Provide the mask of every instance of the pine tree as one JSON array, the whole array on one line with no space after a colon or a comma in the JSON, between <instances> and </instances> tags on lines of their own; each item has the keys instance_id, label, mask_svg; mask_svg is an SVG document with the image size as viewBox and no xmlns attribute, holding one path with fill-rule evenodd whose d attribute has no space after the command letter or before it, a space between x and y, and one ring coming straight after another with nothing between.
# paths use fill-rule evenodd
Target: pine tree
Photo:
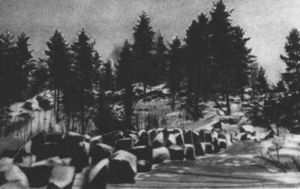
<instances>
[{"instance_id":1,"label":"pine tree","mask_svg":"<svg viewBox=\"0 0 300 189\"><path fill-rule=\"evenodd\" d=\"M133 27L134 31L133 36L134 40L133 47L133 51L135 62L135 71L136 81L142 82L144 87L144 92L146 92L146 87L152 84L155 72L155 65L153 62L153 55L152 53L154 45L154 34L155 34L151 26L150 25L150 19L147 14L144 12L139 16L139 20L138 23Z\"/></svg>"},{"instance_id":2,"label":"pine tree","mask_svg":"<svg viewBox=\"0 0 300 189\"><path fill-rule=\"evenodd\" d=\"M118 82L120 87L125 89L124 102L125 119L124 120L125 126L128 130L128 128L133 129L132 123L133 107L133 102L134 98L133 89L132 85L134 80L133 76L134 70L134 58L132 52L131 46L128 41L125 41L125 42L122 48L118 62L117 71L117 76Z\"/></svg>"},{"instance_id":3,"label":"pine tree","mask_svg":"<svg viewBox=\"0 0 300 189\"><path fill-rule=\"evenodd\" d=\"M70 57L70 53L68 45L64 39L64 38L61 33L57 30L56 30L53 35L49 40L47 43L48 50L45 51L45 54L48 56L47 61L49 69L50 79L50 83L51 87L54 91L54 109L56 121L59 121L60 104L60 100L62 92L64 89L66 85L67 78L65 77L67 76L69 71Z\"/></svg>"},{"instance_id":4,"label":"pine tree","mask_svg":"<svg viewBox=\"0 0 300 189\"><path fill-rule=\"evenodd\" d=\"M174 111L176 96L176 94L180 92L180 90L181 86L180 86L182 79L182 75L180 71L181 65L180 65L183 58L183 54L181 42L179 38L177 36L172 42L170 45L169 55L168 76L167 83L172 95L172 108Z\"/></svg>"}]
</instances>

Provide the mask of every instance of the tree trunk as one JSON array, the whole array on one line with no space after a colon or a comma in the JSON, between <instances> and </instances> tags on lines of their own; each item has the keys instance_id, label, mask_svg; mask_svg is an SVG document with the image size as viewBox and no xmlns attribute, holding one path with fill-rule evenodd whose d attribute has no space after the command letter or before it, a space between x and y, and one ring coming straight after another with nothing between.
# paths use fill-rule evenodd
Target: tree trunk
<instances>
[{"instance_id":1,"label":"tree trunk","mask_svg":"<svg viewBox=\"0 0 300 189\"><path fill-rule=\"evenodd\" d=\"M81 112L81 133L84 134L85 134L85 118L84 120L85 114L83 109Z\"/></svg>"},{"instance_id":2,"label":"tree trunk","mask_svg":"<svg viewBox=\"0 0 300 189\"><path fill-rule=\"evenodd\" d=\"M227 113L225 114L230 115L231 114L231 110L230 105L229 96L228 92L226 92L225 97L226 97L226 101Z\"/></svg>"},{"instance_id":3,"label":"tree trunk","mask_svg":"<svg viewBox=\"0 0 300 189\"><path fill-rule=\"evenodd\" d=\"M244 90L242 90L240 94L241 101L244 102Z\"/></svg>"},{"instance_id":4,"label":"tree trunk","mask_svg":"<svg viewBox=\"0 0 300 189\"><path fill-rule=\"evenodd\" d=\"M276 125L277 135L279 138L279 126L278 119L276 119L276 124L275 122Z\"/></svg>"},{"instance_id":5,"label":"tree trunk","mask_svg":"<svg viewBox=\"0 0 300 189\"><path fill-rule=\"evenodd\" d=\"M176 97L174 93L172 96L171 108L173 112L175 109L175 105Z\"/></svg>"},{"instance_id":6,"label":"tree trunk","mask_svg":"<svg viewBox=\"0 0 300 189\"><path fill-rule=\"evenodd\" d=\"M146 95L146 85L147 84L143 83L143 87L144 99Z\"/></svg>"},{"instance_id":7,"label":"tree trunk","mask_svg":"<svg viewBox=\"0 0 300 189\"><path fill-rule=\"evenodd\" d=\"M71 111L67 110L66 115L67 115L66 126L66 130L69 131L70 129L71 120L70 113L70 112Z\"/></svg>"},{"instance_id":8,"label":"tree trunk","mask_svg":"<svg viewBox=\"0 0 300 189\"><path fill-rule=\"evenodd\" d=\"M56 118L56 122L57 122L61 121L59 119L59 112L60 98L60 90L57 90L56 105L57 106L56 109L57 107L55 117Z\"/></svg>"},{"instance_id":9,"label":"tree trunk","mask_svg":"<svg viewBox=\"0 0 300 189\"><path fill-rule=\"evenodd\" d=\"M54 93L53 106L53 112L55 116L55 119L56 117L57 112L56 114L57 111L57 89L54 89ZM56 122L56 118L55 120Z\"/></svg>"}]
</instances>

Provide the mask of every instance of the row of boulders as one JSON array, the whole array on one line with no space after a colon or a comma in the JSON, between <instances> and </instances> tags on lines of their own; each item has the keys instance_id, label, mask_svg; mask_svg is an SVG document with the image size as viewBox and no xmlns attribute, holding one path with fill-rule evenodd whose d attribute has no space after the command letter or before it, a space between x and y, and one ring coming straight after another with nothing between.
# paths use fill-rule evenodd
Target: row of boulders
<instances>
[{"instance_id":1,"label":"row of boulders","mask_svg":"<svg viewBox=\"0 0 300 189\"><path fill-rule=\"evenodd\" d=\"M206 130L184 132L180 129L153 129L148 131L142 130L138 132L132 131L116 131L106 134L92 137L71 132L69 132L65 135L59 134L49 134L41 133L33 137L20 148L16 151L5 150L1 155L0 166L0 186L3 188L10 188L13 183L24 188L29 187L70 188L72 186L76 173L85 173L85 182L86 188L100 188L105 187L106 183L132 183L137 172L146 172L152 170L152 164L160 163L166 160L192 160L199 156L212 153L216 153L227 146L227 141L224 135L215 131L211 132ZM11 178L10 175L22 175L18 178Z\"/></svg>"}]
</instances>

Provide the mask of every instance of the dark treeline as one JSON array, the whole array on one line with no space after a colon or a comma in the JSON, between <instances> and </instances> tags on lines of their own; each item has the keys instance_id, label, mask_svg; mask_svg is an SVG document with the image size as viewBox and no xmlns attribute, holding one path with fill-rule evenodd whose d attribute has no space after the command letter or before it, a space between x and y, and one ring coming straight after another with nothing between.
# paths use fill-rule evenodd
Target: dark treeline
<instances>
[{"instance_id":1,"label":"dark treeline","mask_svg":"<svg viewBox=\"0 0 300 189\"><path fill-rule=\"evenodd\" d=\"M72 120L80 121L81 127L81 132L85 132L86 126L91 118L101 132L106 132L116 127L134 129L132 122L135 99L133 91L133 84L138 82L143 83L143 92L157 84L166 83L171 90L173 109L176 98L187 95L186 108L194 120L201 118L202 112L198 105L201 101L215 100L221 95L226 103L228 116L231 112L230 105L230 96L235 95L243 96L245 88L252 87L255 91L262 92L269 91L264 69L258 66L256 60L247 44L250 39L246 37L243 29L239 26L232 23L231 16L232 10L227 10L225 3L221 0L213 4L213 9L206 15L202 13L192 21L186 32L186 36L182 39L176 37L169 43L160 32L156 32L151 25L150 17L144 12L139 16L137 23L133 27L132 40L126 40L122 46L114 52L113 63L110 59L103 61L95 48L95 43L83 28L79 33L76 40L70 43L65 40L62 32L56 31L46 44L47 48L42 59L34 59L28 43L29 37L23 33L16 39L13 35L6 33L0 35L0 107L4 108L14 102L24 100L48 88L54 91L54 109L56 122L65 121L67 129L71 129ZM123 101L125 115L123 120L117 120L112 112L111 103L106 96L107 91L114 91L124 89ZM286 63L295 57L282 57ZM288 82L290 69L283 77ZM285 47L288 51L293 47ZM299 88L295 87L296 94ZM282 88L287 86L283 83Z\"/></svg>"},{"instance_id":2,"label":"dark treeline","mask_svg":"<svg viewBox=\"0 0 300 189\"><path fill-rule=\"evenodd\" d=\"M299 31L294 27L290 32L286 39L285 48L285 55L281 55L281 58L286 65L286 70L282 73L281 78L275 87L271 94L269 94L265 102L264 110L264 114L267 119L267 123L274 123L279 127L288 127L291 131L299 133L300 129L300 103L299 105L300 99L300 35Z\"/></svg>"}]
</instances>

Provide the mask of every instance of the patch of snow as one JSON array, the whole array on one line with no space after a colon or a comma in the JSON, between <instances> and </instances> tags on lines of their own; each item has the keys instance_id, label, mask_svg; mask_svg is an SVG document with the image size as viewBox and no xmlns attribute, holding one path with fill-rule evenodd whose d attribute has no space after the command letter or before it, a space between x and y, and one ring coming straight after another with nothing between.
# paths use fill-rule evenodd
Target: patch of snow
<instances>
[{"instance_id":1,"label":"patch of snow","mask_svg":"<svg viewBox=\"0 0 300 189\"><path fill-rule=\"evenodd\" d=\"M168 117L174 117L172 116L176 117L175 116L177 117L182 113L180 112L172 112L165 115Z\"/></svg>"},{"instance_id":2,"label":"patch of snow","mask_svg":"<svg viewBox=\"0 0 300 189\"><path fill-rule=\"evenodd\" d=\"M254 127L251 125L243 125L242 128L243 130L250 133L254 133L255 131Z\"/></svg>"},{"instance_id":3,"label":"patch of snow","mask_svg":"<svg viewBox=\"0 0 300 189\"><path fill-rule=\"evenodd\" d=\"M278 181L288 184L300 184L300 173L296 172L289 172L287 173L269 173L271 174L265 173L256 173L258 174L262 176L262 177L266 177L266 178Z\"/></svg>"}]
</instances>

